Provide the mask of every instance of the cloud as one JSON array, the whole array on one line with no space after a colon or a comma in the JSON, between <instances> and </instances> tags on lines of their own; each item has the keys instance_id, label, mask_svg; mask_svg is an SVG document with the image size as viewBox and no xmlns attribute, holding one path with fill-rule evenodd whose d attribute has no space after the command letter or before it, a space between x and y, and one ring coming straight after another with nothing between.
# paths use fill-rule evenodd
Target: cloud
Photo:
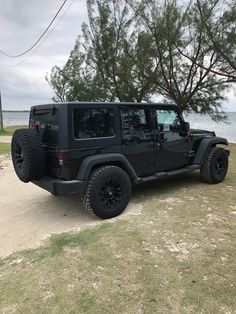
<instances>
[{"instance_id":1,"label":"cloud","mask_svg":"<svg viewBox=\"0 0 236 314\"><path fill-rule=\"evenodd\" d=\"M49 72L54 65L63 65L66 61L78 35L79 35L82 22L87 21L87 14L85 0L76 0L69 9L67 13L60 22L45 42L36 50L32 56L27 55L25 57L10 59L0 54L0 89L2 93L3 109L27 109L32 105L51 102L53 92L45 80L46 73ZM17 54L29 48L39 37L45 29L59 8L63 0L52 0L48 1L34 0L26 0L22 1L12 0L4 1L0 14L0 48L10 54ZM61 17L72 1L70 0L60 15L57 20Z\"/></svg>"},{"instance_id":2,"label":"cloud","mask_svg":"<svg viewBox=\"0 0 236 314\"><path fill-rule=\"evenodd\" d=\"M85 0L75 0L65 16L45 42L36 50L32 56L27 55L25 61L25 57L14 59L10 59L0 54L0 89L2 93L3 109L27 109L32 105L47 103L51 102L53 92L46 81L45 76L51 69L55 65L62 66L66 61L78 35L79 35L82 22L87 21L87 13ZM26 0L22 1L16 0L8 0L1 6L0 15L0 48L10 54L15 54L20 53L28 48L35 42L45 29L61 5L63 0L50 0L46 1L38 0ZM228 100L224 105L225 109L230 111L235 111L235 96L233 92L229 92ZM59 17L63 14L73 0L69 0L67 6Z\"/></svg>"}]
</instances>

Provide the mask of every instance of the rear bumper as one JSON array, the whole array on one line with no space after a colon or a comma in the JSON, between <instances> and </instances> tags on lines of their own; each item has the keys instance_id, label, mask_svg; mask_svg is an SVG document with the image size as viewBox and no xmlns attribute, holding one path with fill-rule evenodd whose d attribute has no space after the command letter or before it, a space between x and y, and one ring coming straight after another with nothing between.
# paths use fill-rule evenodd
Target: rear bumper
<instances>
[{"instance_id":1,"label":"rear bumper","mask_svg":"<svg viewBox=\"0 0 236 314\"><path fill-rule=\"evenodd\" d=\"M69 195L81 192L83 191L86 185L87 181L71 180L69 181L51 178L52 177L43 177L41 180L37 181L32 181L34 184L48 191L53 194L58 196L61 195Z\"/></svg>"}]
</instances>

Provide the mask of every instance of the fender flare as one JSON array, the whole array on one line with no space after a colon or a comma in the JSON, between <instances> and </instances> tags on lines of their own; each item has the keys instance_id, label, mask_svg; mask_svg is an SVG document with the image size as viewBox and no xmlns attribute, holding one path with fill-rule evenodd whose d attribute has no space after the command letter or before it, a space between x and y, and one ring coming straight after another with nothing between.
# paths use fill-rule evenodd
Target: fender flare
<instances>
[{"instance_id":1,"label":"fender flare","mask_svg":"<svg viewBox=\"0 0 236 314\"><path fill-rule=\"evenodd\" d=\"M228 143L227 139L219 137L205 137L207 138L203 138L198 148L198 150L193 162L193 164L202 165L204 161L209 153L212 147L217 145L218 144L228 145Z\"/></svg>"},{"instance_id":2,"label":"fender flare","mask_svg":"<svg viewBox=\"0 0 236 314\"><path fill-rule=\"evenodd\" d=\"M121 168L125 170L130 177L132 181L136 182L138 179L138 177L135 171L125 156L119 153L109 153L105 154L99 154L91 156L84 158L80 165L79 170L76 177L77 180L86 180L88 179L92 169L94 166L108 164L115 164L117 163L122 166Z\"/></svg>"}]
</instances>

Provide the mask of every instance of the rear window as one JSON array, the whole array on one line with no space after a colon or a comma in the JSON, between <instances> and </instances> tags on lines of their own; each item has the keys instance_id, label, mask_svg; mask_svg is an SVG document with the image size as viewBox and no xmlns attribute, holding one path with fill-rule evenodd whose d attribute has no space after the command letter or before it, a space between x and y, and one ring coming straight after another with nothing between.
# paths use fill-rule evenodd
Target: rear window
<instances>
[{"instance_id":1,"label":"rear window","mask_svg":"<svg viewBox=\"0 0 236 314\"><path fill-rule=\"evenodd\" d=\"M39 128L40 132L42 132L43 138L42 138L44 143L54 144L58 144L59 138L59 110L54 107L50 108L38 108L40 109L34 108L32 109L30 115L30 127L34 126L32 125L37 125Z\"/></svg>"},{"instance_id":2,"label":"rear window","mask_svg":"<svg viewBox=\"0 0 236 314\"><path fill-rule=\"evenodd\" d=\"M101 138L114 136L114 114L112 109L108 108L81 108L77 109L74 109L74 137L78 139L95 138Z\"/></svg>"}]
</instances>

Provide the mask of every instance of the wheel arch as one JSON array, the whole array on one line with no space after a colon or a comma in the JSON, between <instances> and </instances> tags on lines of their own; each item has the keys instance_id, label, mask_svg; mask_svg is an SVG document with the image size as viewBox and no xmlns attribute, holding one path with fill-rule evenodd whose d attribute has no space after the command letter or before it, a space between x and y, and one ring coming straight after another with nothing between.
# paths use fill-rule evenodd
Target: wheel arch
<instances>
[{"instance_id":1,"label":"wheel arch","mask_svg":"<svg viewBox=\"0 0 236 314\"><path fill-rule=\"evenodd\" d=\"M119 153L110 153L106 154L102 154L90 156L85 158L82 162L79 168L79 170L77 174L76 179L81 180L88 180L90 173L99 167L106 165L110 165L117 166L124 170L128 175L130 178L132 183L136 182L138 178L136 173L130 163L125 156Z\"/></svg>"},{"instance_id":2,"label":"wheel arch","mask_svg":"<svg viewBox=\"0 0 236 314\"><path fill-rule=\"evenodd\" d=\"M228 140L224 138L218 137L205 137L207 138L203 138L198 148L198 150L194 159L193 164L195 164L202 165L204 161L209 153L212 147L214 147L218 145L223 145L227 146L228 144Z\"/></svg>"}]
</instances>

